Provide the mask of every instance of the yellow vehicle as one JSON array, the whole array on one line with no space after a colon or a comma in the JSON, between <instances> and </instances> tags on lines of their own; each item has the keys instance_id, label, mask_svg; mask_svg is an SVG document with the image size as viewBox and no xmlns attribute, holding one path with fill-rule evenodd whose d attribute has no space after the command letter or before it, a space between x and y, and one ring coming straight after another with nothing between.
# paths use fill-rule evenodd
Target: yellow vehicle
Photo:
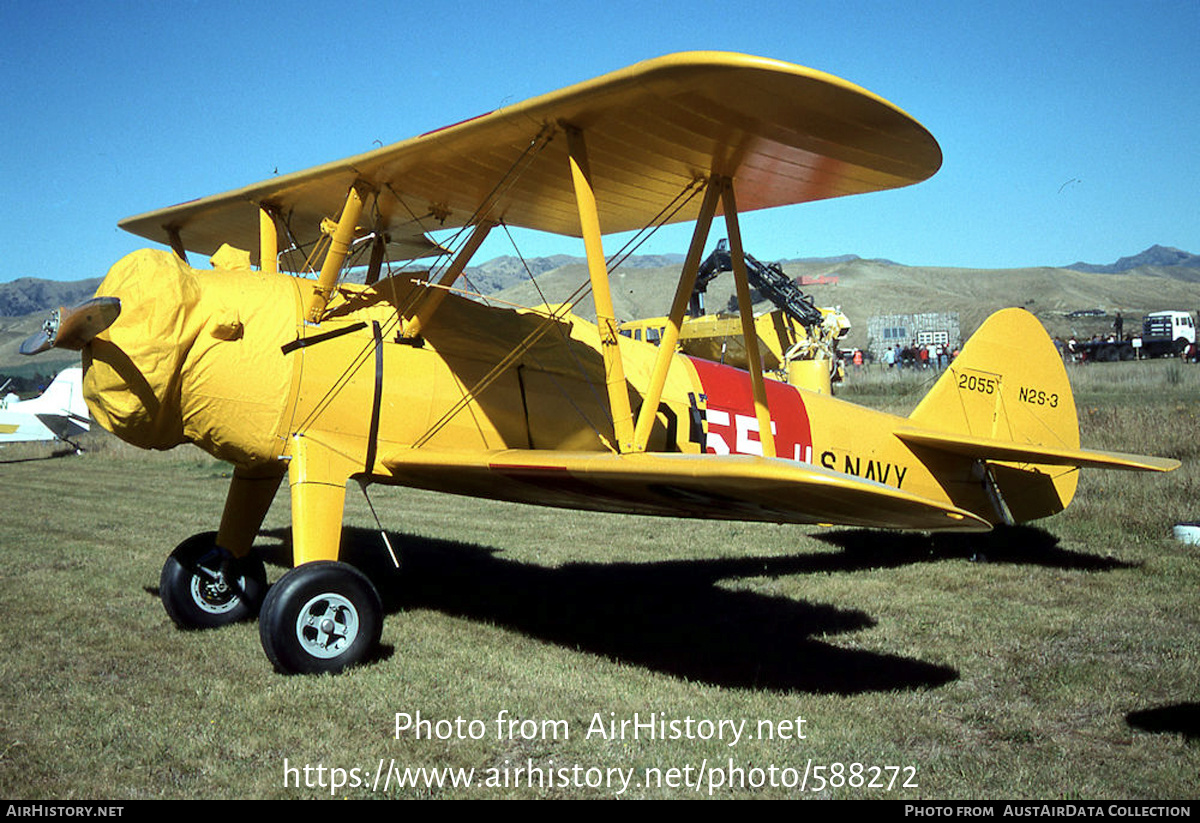
<instances>
[{"instance_id":1,"label":"yellow vehicle","mask_svg":"<svg viewBox=\"0 0 1200 823\"><path fill-rule=\"evenodd\" d=\"M845 377L837 342L851 329L848 318L839 310L821 308L821 325L807 328L781 308L754 317L754 336L758 343L759 356L765 375L805 390L827 394L831 393L831 384ZM741 318L735 315L718 314L686 318L679 332L678 349L689 355L740 368L747 368L749 362L742 332ZM658 317L620 323L620 333L628 337L657 344L665 333L669 318Z\"/></svg>"},{"instance_id":2,"label":"yellow vehicle","mask_svg":"<svg viewBox=\"0 0 1200 823\"><path fill-rule=\"evenodd\" d=\"M778 308L754 317L754 335L758 342L758 356L765 373L777 380L814 392L830 394L832 384L845 377L837 344L851 329L849 319L838 309L817 308L808 296L799 290L778 264L765 265L744 253L744 263L749 283ZM750 367L739 315L705 313L705 296L708 285L720 273L734 270L726 239L722 239L715 250L700 266L685 320L679 332L677 347L686 354L741 368ZM621 323L620 334L658 344L670 319L659 317Z\"/></svg>"},{"instance_id":3,"label":"yellow vehicle","mask_svg":"<svg viewBox=\"0 0 1200 823\"><path fill-rule=\"evenodd\" d=\"M134 252L111 268L88 312L101 320L69 334L75 312L25 349L65 346L82 350L84 396L96 422L132 444L157 450L190 442L235 466L218 532L183 540L163 565L159 589L167 614L182 627L213 627L256 615L266 657L282 672L334 672L369 658L378 643L384 614L374 582L339 556L346 485L389 484L534 504L636 514L921 530L979 530L1051 515L1070 503L1080 466L1168 471L1177 461L1081 450L1075 408L1061 359L1035 318L1020 310L1004 310L987 321L910 417L892 416L764 378L740 235L739 212L909 185L930 177L942 163L939 146L917 121L880 97L828 74L777 61L721 52L667 56L356 157L126 219L123 228L171 247ZM502 223L583 238L597 322L585 321L568 308L517 310L484 305L450 290L490 229ZM662 216L696 225L659 346L617 334L602 235L641 228ZM703 249L718 208L724 214L748 367L743 370L676 352ZM267 511L285 478L290 489L293 567L271 586L252 547ZM343 281L341 273L357 260L366 262L362 286ZM421 258L449 261L439 270L391 268ZM192 268L187 254L213 255L211 270Z\"/></svg>"}]
</instances>

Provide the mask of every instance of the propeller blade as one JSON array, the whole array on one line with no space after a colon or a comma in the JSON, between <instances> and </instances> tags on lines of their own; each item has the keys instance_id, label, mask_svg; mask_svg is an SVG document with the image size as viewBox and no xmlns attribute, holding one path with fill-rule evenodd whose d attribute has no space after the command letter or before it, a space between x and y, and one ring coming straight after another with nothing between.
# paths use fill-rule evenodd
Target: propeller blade
<instances>
[{"instance_id":1,"label":"propeller blade","mask_svg":"<svg viewBox=\"0 0 1200 823\"><path fill-rule=\"evenodd\" d=\"M107 329L119 316L121 309L119 297L95 297L71 308L61 308L55 311L38 332L26 339L19 348L21 354L34 355L52 348L59 348L78 351L98 334Z\"/></svg>"},{"instance_id":2,"label":"propeller blade","mask_svg":"<svg viewBox=\"0 0 1200 823\"><path fill-rule=\"evenodd\" d=\"M48 350L53 347L53 341L45 327L41 329L22 342L19 348L19 352L24 355L34 355Z\"/></svg>"},{"instance_id":3,"label":"propeller blade","mask_svg":"<svg viewBox=\"0 0 1200 823\"><path fill-rule=\"evenodd\" d=\"M78 351L97 335L110 327L120 314L121 305L119 298L113 297L96 297L84 302L73 308L61 310L57 339L54 343L55 347Z\"/></svg>"}]
</instances>

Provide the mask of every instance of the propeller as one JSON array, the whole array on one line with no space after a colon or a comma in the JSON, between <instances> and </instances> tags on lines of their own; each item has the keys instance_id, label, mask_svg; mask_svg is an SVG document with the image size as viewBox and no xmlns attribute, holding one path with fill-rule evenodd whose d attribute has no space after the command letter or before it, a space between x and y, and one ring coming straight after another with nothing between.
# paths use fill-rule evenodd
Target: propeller
<instances>
[{"instance_id":1,"label":"propeller","mask_svg":"<svg viewBox=\"0 0 1200 823\"><path fill-rule=\"evenodd\" d=\"M59 348L78 351L98 334L108 328L119 316L121 309L120 299L115 297L96 297L69 308L63 307L55 310L38 331L23 341L19 348L20 354L35 355L53 348Z\"/></svg>"}]
</instances>

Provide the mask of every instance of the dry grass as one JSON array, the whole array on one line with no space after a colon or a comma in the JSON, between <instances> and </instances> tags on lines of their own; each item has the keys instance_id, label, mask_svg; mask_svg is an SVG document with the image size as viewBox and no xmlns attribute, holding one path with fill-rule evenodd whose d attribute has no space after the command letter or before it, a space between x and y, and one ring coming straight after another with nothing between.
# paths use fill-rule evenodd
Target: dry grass
<instances>
[{"instance_id":1,"label":"dry grass","mask_svg":"<svg viewBox=\"0 0 1200 823\"><path fill-rule=\"evenodd\" d=\"M1170 538L1171 523L1196 518L1195 419L1200 369L1118 362L1075 372L1085 445L1175 454L1186 466L1165 477L1093 472L1085 475L1072 509L1041 524L968 540L882 533L619 517L505 505L401 490L376 490L371 496L406 563L401 574L388 572L372 518L356 488L348 494L346 554L371 570L389 611L380 659L339 677L286 678L269 670L252 623L204 634L175 631L156 599L159 568L169 548L191 534L215 527L227 483L226 467L190 450L148 455L94 436L96 448L81 458L44 459L44 445L0 451L1 505L0 640L0 795L11 798L607 797L610 787L329 788L332 767L372 774L384 765L475 769L478 781L522 767L635 770L625 797L697 797L690 789L645 784L646 770L738 766L749 784L761 769L836 764L915 767L917 788L854 786L851 771L808 797L1196 799L1200 764L1200 626L1198 550ZM586 736L592 717L631 719L634 713L735 721L804 720L805 739L658 740ZM426 719L485 721L486 740L395 738L395 714L418 712ZM285 570L289 507L281 496L259 541L273 580ZM494 721L501 712L524 721L566 721L571 736L496 737ZM846 391L858 400L903 410L920 392L883 382ZM796 797L798 789L728 785L712 790L717 797ZM311 787L285 785L285 764L310 768Z\"/></svg>"}]
</instances>

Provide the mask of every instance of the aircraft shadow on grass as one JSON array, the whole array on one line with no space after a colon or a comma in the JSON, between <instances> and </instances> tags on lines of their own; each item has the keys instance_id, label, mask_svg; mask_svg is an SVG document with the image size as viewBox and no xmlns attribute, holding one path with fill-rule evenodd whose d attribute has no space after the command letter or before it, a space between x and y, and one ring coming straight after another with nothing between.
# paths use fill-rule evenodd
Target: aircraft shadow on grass
<instances>
[{"instance_id":1,"label":"aircraft shadow on grass","mask_svg":"<svg viewBox=\"0 0 1200 823\"><path fill-rule=\"evenodd\" d=\"M839 648L812 638L869 629L875 622L864 612L721 588L718 582L740 578L802 574L821 569L811 558L759 557L643 563L574 563L555 568L503 559L497 549L410 535L389 535L390 542L402 552L402 572L393 570L377 531L348 527L343 531L342 558L356 565L375 582L387 610L427 609L498 625L550 642L687 679L728 687L845 694L938 686L958 678L954 669L892 655ZM289 531L264 532L282 543L266 550L264 560L290 565Z\"/></svg>"},{"instance_id":2,"label":"aircraft shadow on grass","mask_svg":"<svg viewBox=\"0 0 1200 823\"><path fill-rule=\"evenodd\" d=\"M722 588L718 583L743 578L855 571L987 554L993 561L1030 562L1069 568L1110 569L1122 564L1058 549L1055 538L1042 530L1023 527L986 535L954 538L851 530L828 533L822 539L846 549L842 553L629 563L574 563L555 568L503 559L494 548L410 535L390 534L389 539L401 554L402 572L396 573L375 531L347 526L343 533L342 556L373 579L389 612L423 608L498 625L557 644L689 679L726 687L843 694L936 687L958 678L953 668L883 653L839 648L814 638L872 628L876 621L862 611ZM290 529L275 529L261 535L279 544L260 548L266 560L286 568L291 560Z\"/></svg>"},{"instance_id":3,"label":"aircraft shadow on grass","mask_svg":"<svg viewBox=\"0 0 1200 823\"><path fill-rule=\"evenodd\" d=\"M498 558L500 550L466 543L392 533L388 539L400 554L402 570L393 568L377 531L353 527L344 528L341 555L373 580L388 612L428 609L506 627L553 643L688 679L725 687L840 694L937 687L958 678L955 669L889 654L836 648L813 637L859 631L876 625L865 612L718 587L720 581L740 578L861 571L952 559L1033 564L1066 569L1104 571L1133 565L1057 548L1058 538L1040 529L1020 525L981 535L930 535L842 529L813 536L843 549L842 553L629 563L575 563L552 568ZM1200 706L1187 706L1130 714L1128 723L1152 731L1180 731L1193 740L1200 735ZM265 561L286 569L292 563L291 531L285 528L262 531L256 550ZM395 650L383 646L374 659L389 659Z\"/></svg>"},{"instance_id":4,"label":"aircraft shadow on grass","mask_svg":"<svg viewBox=\"0 0 1200 823\"><path fill-rule=\"evenodd\" d=\"M978 562L1024 564L1065 570L1086 571L1110 571L1123 568L1134 568L1137 564L1060 548L1059 538L1040 528L1024 525L997 527L986 533L892 533L861 529L845 529L811 535L816 539L841 548L847 553L834 570L851 571L867 569L897 567L918 562L954 559L967 559Z\"/></svg>"},{"instance_id":5,"label":"aircraft shadow on grass","mask_svg":"<svg viewBox=\"0 0 1200 823\"><path fill-rule=\"evenodd\" d=\"M1194 744L1200 741L1200 703L1187 702L1131 712L1126 715L1126 722L1131 726L1147 732L1181 734L1188 743Z\"/></svg>"},{"instance_id":6,"label":"aircraft shadow on grass","mask_svg":"<svg viewBox=\"0 0 1200 823\"><path fill-rule=\"evenodd\" d=\"M45 454L4 459L0 459L0 465L18 464L28 462L38 462L66 457L77 456L77 451L73 448L66 448L68 449L52 451Z\"/></svg>"}]
</instances>

